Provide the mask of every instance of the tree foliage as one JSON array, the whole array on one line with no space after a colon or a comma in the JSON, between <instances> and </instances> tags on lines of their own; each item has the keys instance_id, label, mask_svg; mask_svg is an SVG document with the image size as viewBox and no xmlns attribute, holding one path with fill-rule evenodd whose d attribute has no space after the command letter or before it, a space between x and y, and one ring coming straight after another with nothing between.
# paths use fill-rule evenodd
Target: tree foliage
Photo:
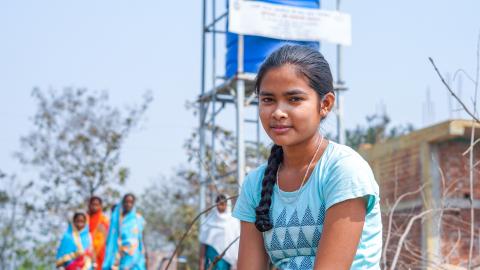
<instances>
[{"instance_id":1,"label":"tree foliage","mask_svg":"<svg viewBox=\"0 0 480 270\"><path fill-rule=\"evenodd\" d=\"M170 179L162 179L151 184L142 195L140 205L147 222L147 237L146 241L151 249L164 249L167 245L169 252L173 250L191 222L199 212L199 196L200 182L198 173L199 155L198 132L193 132L183 145L187 155L187 164L177 169L176 176ZM238 190L236 175L236 139L232 132L217 126L208 126L209 131L215 130L216 145L215 150L215 167L212 171L213 151L211 145L206 145L206 156L203 166L207 172L207 205L212 205L217 194L222 193L232 196L237 194ZM199 248L198 237L198 224L195 224L190 233L183 243L179 255L187 257L190 269L196 269L198 265ZM247 169L256 167L258 163L256 145L246 145L246 161ZM265 161L269 153L267 145L260 144L261 162Z\"/></svg>"},{"instance_id":2,"label":"tree foliage","mask_svg":"<svg viewBox=\"0 0 480 270\"><path fill-rule=\"evenodd\" d=\"M31 223L31 217L34 210L31 199L29 196L32 191L33 182L24 183L18 180L15 175L8 175L0 170L0 269L8 269L14 266L15 261L21 261L21 254L25 253L28 247L22 245L27 239L28 227Z\"/></svg>"},{"instance_id":3,"label":"tree foliage","mask_svg":"<svg viewBox=\"0 0 480 270\"><path fill-rule=\"evenodd\" d=\"M357 125L355 129L346 130L346 144L352 148L357 149L362 144L373 144L384 141L390 138L392 138L406 134L414 130L413 124L399 125L389 128L389 125L391 121L389 116L385 113L380 114L374 114L366 117L367 126Z\"/></svg>"},{"instance_id":4,"label":"tree foliage","mask_svg":"<svg viewBox=\"0 0 480 270\"><path fill-rule=\"evenodd\" d=\"M16 155L21 164L37 173L33 182L34 215L31 219L36 221L30 241L33 247L25 257L36 258L33 262L26 262L27 268L29 263L33 263L37 266L43 264L52 266L55 247L66 224L71 218L72 212L85 207L86 200L94 194L103 197L107 204L119 197L119 188L128 179L129 169L120 164L121 149L126 139L134 127L136 127L152 99L150 93L146 93L141 104L137 106L119 108L110 104L108 93L68 88L61 91L43 91L36 88L31 92L37 106L32 121L31 131L21 138L21 149Z\"/></svg>"}]
</instances>

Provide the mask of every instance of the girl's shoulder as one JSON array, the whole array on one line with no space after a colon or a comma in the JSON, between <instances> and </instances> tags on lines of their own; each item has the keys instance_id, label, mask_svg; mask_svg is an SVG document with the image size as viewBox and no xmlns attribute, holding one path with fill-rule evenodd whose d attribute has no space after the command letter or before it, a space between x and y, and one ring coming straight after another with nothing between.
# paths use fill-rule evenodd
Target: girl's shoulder
<instances>
[{"instance_id":1,"label":"girl's shoulder","mask_svg":"<svg viewBox=\"0 0 480 270\"><path fill-rule=\"evenodd\" d=\"M334 142L330 142L329 147L327 151L326 165L331 169L346 169L350 168L371 170L368 163L360 154L350 147L346 145L339 144Z\"/></svg>"},{"instance_id":2,"label":"girl's shoulder","mask_svg":"<svg viewBox=\"0 0 480 270\"><path fill-rule=\"evenodd\" d=\"M261 181L265 172L268 163L266 162L262 164L248 172L246 177L245 180L246 180L253 179L249 181Z\"/></svg>"},{"instance_id":3,"label":"girl's shoulder","mask_svg":"<svg viewBox=\"0 0 480 270\"><path fill-rule=\"evenodd\" d=\"M266 168L268 164L264 163L249 172L246 176L242 185L242 188L246 188L252 191L261 190L262 182L265 171Z\"/></svg>"}]
</instances>

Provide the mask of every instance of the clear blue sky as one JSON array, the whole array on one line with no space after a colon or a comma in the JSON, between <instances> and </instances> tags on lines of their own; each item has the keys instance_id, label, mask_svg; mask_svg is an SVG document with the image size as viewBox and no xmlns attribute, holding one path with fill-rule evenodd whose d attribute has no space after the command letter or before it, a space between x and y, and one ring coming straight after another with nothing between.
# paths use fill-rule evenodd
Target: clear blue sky
<instances>
[{"instance_id":1,"label":"clear blue sky","mask_svg":"<svg viewBox=\"0 0 480 270\"><path fill-rule=\"evenodd\" d=\"M140 101L142 93L151 88L155 97L142 128L133 133L123 150L122 163L130 167L133 172L127 187L138 192L150 181L161 175L171 175L174 168L186 163L182 145L197 124L197 118L184 108L185 102L194 100L198 93L200 77L201 13L201 1L126 1L122 0L44 1L5 0L0 2L0 119L3 129L0 135L0 168L10 173L22 171L11 155L19 146L19 137L30 129L28 118L35 110L30 94L32 87L60 89L67 86L109 91L112 101L119 105ZM480 30L480 0L447 1L429 0L376 1L342 0L342 10L351 14L353 25L353 45L344 50L344 77L350 89L345 95L345 122L347 127L365 123L365 115L375 113L382 103L395 124L411 122L418 128L428 123L442 121L449 117L447 94L427 60L431 55L445 74L461 67L473 74L475 66L476 41ZM423 113L427 87L430 87L431 99L434 106L434 117L425 123ZM335 69L335 50L332 44L322 44L322 51ZM473 88L464 78L462 96L469 99ZM222 122L231 128L234 119L231 111L222 116ZM334 9L335 0L328 0L321 3L324 9ZM334 115L325 124L325 130L334 130Z\"/></svg>"}]
</instances>

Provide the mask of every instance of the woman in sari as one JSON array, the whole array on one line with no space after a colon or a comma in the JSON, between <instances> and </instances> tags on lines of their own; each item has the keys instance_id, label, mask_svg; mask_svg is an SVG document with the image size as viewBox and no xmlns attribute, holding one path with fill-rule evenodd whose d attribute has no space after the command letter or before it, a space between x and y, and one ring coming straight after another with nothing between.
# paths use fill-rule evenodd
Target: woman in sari
<instances>
[{"instance_id":1,"label":"woman in sari","mask_svg":"<svg viewBox=\"0 0 480 270\"><path fill-rule=\"evenodd\" d=\"M92 270L92 251L91 236L90 236L87 224L87 218L86 214L78 212L74 214L73 220L73 224L70 223L67 230L62 239L59 247L57 251L56 262L57 268L63 267L66 270Z\"/></svg>"},{"instance_id":2,"label":"woman in sari","mask_svg":"<svg viewBox=\"0 0 480 270\"><path fill-rule=\"evenodd\" d=\"M213 270L230 270L231 266L236 265L238 253L238 238L240 234L240 224L238 220L233 217L225 195L221 194L217 196L216 201L217 207L211 211L202 225L200 231L200 240L201 244L200 255L200 261L199 270L208 270L211 266ZM214 263L216 257L223 252L226 251L222 259L218 260L213 267L210 265Z\"/></svg>"},{"instance_id":3,"label":"woman in sari","mask_svg":"<svg viewBox=\"0 0 480 270\"><path fill-rule=\"evenodd\" d=\"M109 221L107 217L102 210L102 198L95 196L91 196L89 203L89 228L93 243L94 263L94 270L101 269L105 255L105 248L109 227Z\"/></svg>"},{"instance_id":4,"label":"woman in sari","mask_svg":"<svg viewBox=\"0 0 480 270\"><path fill-rule=\"evenodd\" d=\"M103 265L103 270L147 270L147 264L146 249L143 242L143 234L145 223L144 219L141 215L137 213L134 206L135 202L135 196L132 194L126 194L123 198L122 202L114 208L111 218L111 220L107 242L105 259Z\"/></svg>"}]
</instances>

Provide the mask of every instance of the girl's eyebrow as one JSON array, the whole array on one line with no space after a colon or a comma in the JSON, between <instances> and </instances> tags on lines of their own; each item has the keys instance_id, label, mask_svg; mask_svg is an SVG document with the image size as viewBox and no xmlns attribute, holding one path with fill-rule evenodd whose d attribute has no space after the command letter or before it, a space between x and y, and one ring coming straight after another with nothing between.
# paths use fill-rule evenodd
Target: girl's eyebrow
<instances>
[{"instance_id":1,"label":"girl's eyebrow","mask_svg":"<svg viewBox=\"0 0 480 270\"><path fill-rule=\"evenodd\" d=\"M259 95L260 96L273 96L273 93L270 92L265 90L260 90Z\"/></svg>"},{"instance_id":2,"label":"girl's eyebrow","mask_svg":"<svg viewBox=\"0 0 480 270\"><path fill-rule=\"evenodd\" d=\"M291 89L293 90L288 90L285 94L284 92L284 96L300 95L307 95L307 93L299 89Z\"/></svg>"},{"instance_id":3,"label":"girl's eyebrow","mask_svg":"<svg viewBox=\"0 0 480 270\"><path fill-rule=\"evenodd\" d=\"M289 90L283 94L284 96L301 95L307 95L307 93L299 89L291 89L293 90ZM260 96L273 96L275 95L271 92L267 90L260 90L259 95Z\"/></svg>"}]
</instances>

